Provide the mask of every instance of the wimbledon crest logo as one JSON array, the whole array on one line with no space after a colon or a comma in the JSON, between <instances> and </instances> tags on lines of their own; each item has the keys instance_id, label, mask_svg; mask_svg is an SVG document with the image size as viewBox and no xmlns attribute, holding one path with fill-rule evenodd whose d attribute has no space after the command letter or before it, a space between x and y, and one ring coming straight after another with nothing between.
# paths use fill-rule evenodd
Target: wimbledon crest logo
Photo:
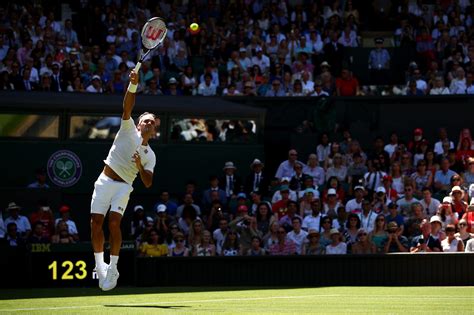
<instances>
[{"instance_id":1,"label":"wimbledon crest logo","mask_svg":"<svg viewBox=\"0 0 474 315\"><path fill-rule=\"evenodd\" d=\"M47 165L47 169L50 180L58 186L63 187L68 187L72 186L77 183L81 176L82 172L82 164L78 156L74 152L67 150L61 150L52 154L49 159Z\"/></svg>"}]
</instances>

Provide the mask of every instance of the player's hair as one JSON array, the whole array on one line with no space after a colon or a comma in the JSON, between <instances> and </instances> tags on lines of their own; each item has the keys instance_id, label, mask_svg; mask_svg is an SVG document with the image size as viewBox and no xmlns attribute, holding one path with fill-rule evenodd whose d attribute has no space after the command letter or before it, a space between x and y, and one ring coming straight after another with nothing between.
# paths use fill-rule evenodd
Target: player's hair
<instances>
[{"instance_id":1,"label":"player's hair","mask_svg":"<svg viewBox=\"0 0 474 315\"><path fill-rule=\"evenodd\" d=\"M152 115L155 120L157 118L155 114L149 112L145 112L141 114L138 118L138 122L139 124L141 120L144 116L148 115Z\"/></svg>"}]
</instances>

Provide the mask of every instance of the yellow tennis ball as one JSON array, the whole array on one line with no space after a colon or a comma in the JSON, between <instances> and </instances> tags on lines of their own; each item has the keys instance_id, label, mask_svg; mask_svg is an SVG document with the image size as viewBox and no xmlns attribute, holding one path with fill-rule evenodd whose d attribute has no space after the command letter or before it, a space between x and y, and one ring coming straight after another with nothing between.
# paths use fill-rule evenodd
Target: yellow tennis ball
<instances>
[{"instance_id":1,"label":"yellow tennis ball","mask_svg":"<svg viewBox=\"0 0 474 315\"><path fill-rule=\"evenodd\" d=\"M193 23L190 25L190 29L193 31L197 31L199 29L199 25L197 23Z\"/></svg>"}]
</instances>

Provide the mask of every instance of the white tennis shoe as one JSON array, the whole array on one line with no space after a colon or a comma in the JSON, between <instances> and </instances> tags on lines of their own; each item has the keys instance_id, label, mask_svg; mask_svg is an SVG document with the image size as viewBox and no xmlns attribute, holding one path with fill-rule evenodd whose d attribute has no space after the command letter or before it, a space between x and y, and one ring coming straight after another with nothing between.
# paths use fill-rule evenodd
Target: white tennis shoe
<instances>
[{"instance_id":1,"label":"white tennis shoe","mask_svg":"<svg viewBox=\"0 0 474 315\"><path fill-rule=\"evenodd\" d=\"M119 273L116 266L109 265L107 268L106 276L104 281L103 283L102 290L104 291L108 291L113 289L116 287L118 278L119 278Z\"/></svg>"},{"instance_id":2,"label":"white tennis shoe","mask_svg":"<svg viewBox=\"0 0 474 315\"><path fill-rule=\"evenodd\" d=\"M102 289L103 287L103 283L104 283L109 265L104 263L99 267L96 266L95 270L99 281L99 288Z\"/></svg>"}]
</instances>

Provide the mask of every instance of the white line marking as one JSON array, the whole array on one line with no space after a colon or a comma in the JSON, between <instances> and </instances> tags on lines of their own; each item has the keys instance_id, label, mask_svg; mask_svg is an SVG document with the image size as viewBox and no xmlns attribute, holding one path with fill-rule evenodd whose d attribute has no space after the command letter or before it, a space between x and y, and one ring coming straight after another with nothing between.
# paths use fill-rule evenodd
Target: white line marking
<instances>
[{"instance_id":1,"label":"white line marking","mask_svg":"<svg viewBox=\"0 0 474 315\"><path fill-rule=\"evenodd\" d=\"M150 302L136 303L120 303L116 304L112 303L108 304L86 305L52 307L23 308L11 309L0 309L0 312L30 311L49 310L76 309L102 307L107 307L107 305L114 306L126 306L149 305L183 304L196 303L228 302L237 301L256 301L261 300L284 299L299 299L312 298L343 297L352 297L367 298L388 297L387 295L373 295L369 294L365 295L356 295L334 294L325 294L321 295L313 295L291 296L278 296L266 297L244 298L209 299L203 300L188 300L182 301L178 300L172 301ZM441 296L425 295L421 296L405 295L394 295L388 296L392 299L397 298L422 299L431 299L435 300L450 299L472 299L474 296Z\"/></svg>"}]
</instances>

